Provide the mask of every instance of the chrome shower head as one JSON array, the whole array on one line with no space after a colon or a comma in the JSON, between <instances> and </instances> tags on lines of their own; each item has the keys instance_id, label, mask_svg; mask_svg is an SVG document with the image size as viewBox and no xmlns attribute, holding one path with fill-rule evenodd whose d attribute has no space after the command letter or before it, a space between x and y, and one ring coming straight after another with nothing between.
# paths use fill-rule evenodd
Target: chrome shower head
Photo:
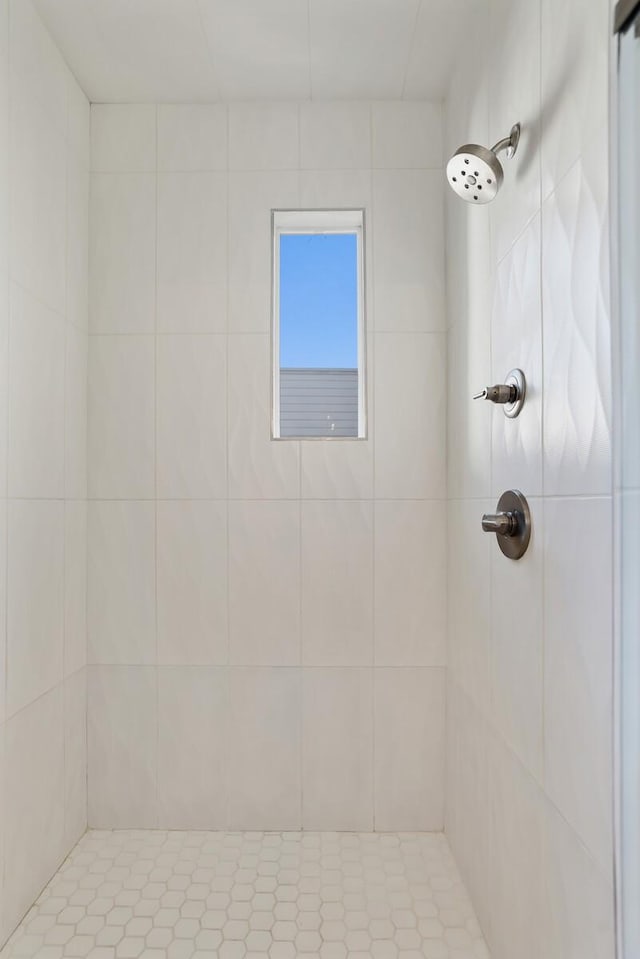
<instances>
[{"instance_id":1,"label":"chrome shower head","mask_svg":"<svg viewBox=\"0 0 640 959\"><path fill-rule=\"evenodd\" d=\"M466 201L481 204L490 202L496 195L502 184L504 176L502 166L497 154L505 150L508 157L513 157L517 149L520 133L520 124L516 123L512 128L509 137L500 140L491 149L475 144L465 144L458 149L447 165L447 177L449 184L456 194Z\"/></svg>"}]
</instances>

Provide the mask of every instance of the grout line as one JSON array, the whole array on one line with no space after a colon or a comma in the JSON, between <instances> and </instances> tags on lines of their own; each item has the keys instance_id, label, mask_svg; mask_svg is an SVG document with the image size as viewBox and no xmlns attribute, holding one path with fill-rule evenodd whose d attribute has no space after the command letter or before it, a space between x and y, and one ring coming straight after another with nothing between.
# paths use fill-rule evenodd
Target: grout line
<instances>
[{"instance_id":1,"label":"grout line","mask_svg":"<svg viewBox=\"0 0 640 959\"><path fill-rule=\"evenodd\" d=\"M160 716L158 658L158 485L158 391L157 387L158 373L158 258L159 236L159 198L160 180L158 168L158 104L155 108L155 237L154 292L154 460L154 595L155 681L155 728L156 732L155 747L155 823L157 827L159 812L159 763L160 741Z\"/></svg>"},{"instance_id":2,"label":"grout line","mask_svg":"<svg viewBox=\"0 0 640 959\"><path fill-rule=\"evenodd\" d=\"M10 360L11 330L11 286L10 282L12 255L11 230L13 201L11 185L11 163L6 171L8 196L7 201L7 272L5 293L7 314L7 342L5 363L6 385L6 407L4 413L4 423L6 434L5 493L4 499L5 509L5 534L3 547L5 604L3 617L4 633L4 644L3 659L4 669L3 686L4 696L2 722L1 760L6 771L7 718L9 655L9 546L10 538L9 493L9 470L11 439L10 416L11 365ZM2 862L0 868L2 880L0 918L0 943L5 937L5 894L7 876L6 855L6 815L3 815L0 830L2 845ZM8 54L6 66L6 85L5 102L7 110L7 129L11 124L11 101L13 89L11 63L11 54L12 46L8 38ZM9 2L6 6L6 16L7 38L11 37L12 6ZM6 785L7 777L3 774L0 789L0 798L6 811Z\"/></svg>"},{"instance_id":3,"label":"grout line","mask_svg":"<svg viewBox=\"0 0 640 959\"><path fill-rule=\"evenodd\" d=\"M230 463L230 341L229 333L230 327L230 222L231 200L231 179L229 170L230 148L230 118L228 104L225 108L226 138L225 152L226 178L226 290L225 377L226 402L225 419L226 481L225 513L226 517L226 644L225 673L226 677L225 726L227 733L225 738L223 778L224 786L224 817L226 829L230 827L230 736L228 735L230 727L231 694L229 665L231 661L231 625L230 556L231 534Z\"/></svg>"}]
</instances>

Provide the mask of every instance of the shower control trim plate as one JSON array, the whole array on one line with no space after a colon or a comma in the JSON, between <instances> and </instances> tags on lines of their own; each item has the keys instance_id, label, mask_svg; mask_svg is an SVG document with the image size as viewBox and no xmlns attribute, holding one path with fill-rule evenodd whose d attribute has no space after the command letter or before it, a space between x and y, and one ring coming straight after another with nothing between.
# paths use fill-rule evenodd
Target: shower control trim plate
<instances>
[{"instance_id":1,"label":"shower control trim plate","mask_svg":"<svg viewBox=\"0 0 640 959\"><path fill-rule=\"evenodd\" d=\"M472 399L485 399L497 404L503 405L504 414L509 418L516 418L522 410L526 396L526 380L523 371L519 369L513 369L506 375L504 384L500 384L485 388L480 392L474 395Z\"/></svg>"},{"instance_id":2,"label":"shower control trim plate","mask_svg":"<svg viewBox=\"0 0 640 959\"><path fill-rule=\"evenodd\" d=\"M504 555L511 559L518 560L526 553L529 544L531 535L531 516L527 500L519 490L508 490L501 495L497 505L497 512L493 514L485 514L482 519L482 527L485 532L495 532L498 544Z\"/></svg>"}]
</instances>

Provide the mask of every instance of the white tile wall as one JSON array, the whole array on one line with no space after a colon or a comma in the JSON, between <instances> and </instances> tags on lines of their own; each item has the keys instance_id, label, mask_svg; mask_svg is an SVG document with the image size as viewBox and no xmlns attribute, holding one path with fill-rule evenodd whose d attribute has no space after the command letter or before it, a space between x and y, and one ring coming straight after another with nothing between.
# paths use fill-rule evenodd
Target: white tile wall
<instances>
[{"instance_id":1,"label":"white tile wall","mask_svg":"<svg viewBox=\"0 0 640 959\"><path fill-rule=\"evenodd\" d=\"M10 500L8 510L8 554L7 629L8 639L7 662L7 715L12 715L61 682L63 677L64 610L64 503L60 501L30 500Z\"/></svg>"},{"instance_id":2,"label":"white tile wall","mask_svg":"<svg viewBox=\"0 0 640 959\"><path fill-rule=\"evenodd\" d=\"M303 670L302 695L302 733L303 739L302 798L302 827L308 830L323 829L371 831L374 820L372 780L373 776L373 702L372 673L370 669L316 668Z\"/></svg>"},{"instance_id":3,"label":"white tile wall","mask_svg":"<svg viewBox=\"0 0 640 959\"><path fill-rule=\"evenodd\" d=\"M158 691L157 670L148 667L90 666L88 673L88 815L90 821L108 823L112 828L136 826L154 827L158 820L157 810L158 800L157 777L158 747Z\"/></svg>"},{"instance_id":4,"label":"white tile wall","mask_svg":"<svg viewBox=\"0 0 640 959\"><path fill-rule=\"evenodd\" d=\"M446 511L438 501L378 501L374 508L375 545L374 552L375 587L374 592L375 660L377 666L444 666L446 661L447 570L443 558L446 554Z\"/></svg>"},{"instance_id":5,"label":"white tile wall","mask_svg":"<svg viewBox=\"0 0 640 959\"><path fill-rule=\"evenodd\" d=\"M90 338L88 396L88 488L91 498L120 499L152 499L155 493L155 343L153 337L136 335L125 338L116 336L94 336Z\"/></svg>"},{"instance_id":6,"label":"white tile wall","mask_svg":"<svg viewBox=\"0 0 640 959\"><path fill-rule=\"evenodd\" d=\"M229 504L229 612L230 662L239 665L295 666L300 664L300 588L301 570L300 547L300 507L297 501L234 501Z\"/></svg>"},{"instance_id":7,"label":"white tile wall","mask_svg":"<svg viewBox=\"0 0 640 959\"><path fill-rule=\"evenodd\" d=\"M302 504L301 558L302 566L302 643L304 664L309 665L363 666L372 664L373 642L373 515L371 502L327 501L310 501Z\"/></svg>"},{"instance_id":8,"label":"white tile wall","mask_svg":"<svg viewBox=\"0 0 640 959\"><path fill-rule=\"evenodd\" d=\"M386 170L375 170L373 177L373 191L375 207L373 238L375 253L374 287L376 308L375 327L377 331L409 332L420 331L437 331L445 329L443 219L441 170Z\"/></svg>"},{"instance_id":9,"label":"white tile wall","mask_svg":"<svg viewBox=\"0 0 640 959\"><path fill-rule=\"evenodd\" d=\"M0 868L10 879L0 886L0 940L1 944L86 827L86 477L89 160L90 107L28 0L1 0L0 7L0 389L0 659L2 663L0 690Z\"/></svg>"},{"instance_id":10,"label":"white tile wall","mask_svg":"<svg viewBox=\"0 0 640 959\"><path fill-rule=\"evenodd\" d=\"M4 884L3 909L3 927L5 937L21 918L75 840L67 845L65 838L65 735L63 686L59 685L8 720L4 730L4 863L10 880Z\"/></svg>"},{"instance_id":11,"label":"white tile wall","mask_svg":"<svg viewBox=\"0 0 640 959\"><path fill-rule=\"evenodd\" d=\"M438 828L442 825L446 584L445 344L440 106L427 103L275 102L214 105L104 107L94 110L91 237L92 271L89 376L89 688L90 818L93 826L138 825L196 828L373 828L379 814L383 829ZM271 441L270 285L271 275L270 210L299 207L364 207L366 216L368 363L368 440L340 442ZM138 723L151 751L126 735ZM395 697L404 699L403 713L394 713Z\"/></svg>"},{"instance_id":12,"label":"white tile wall","mask_svg":"<svg viewBox=\"0 0 640 959\"><path fill-rule=\"evenodd\" d=\"M156 339L156 390L157 494L161 499L225 499L227 490L227 375L226 339L219 336L162 336Z\"/></svg>"},{"instance_id":13,"label":"white tile wall","mask_svg":"<svg viewBox=\"0 0 640 959\"><path fill-rule=\"evenodd\" d=\"M91 168L92 172L122 173L145 172L156 172L156 111L153 105L140 105L135 107L117 104L93 104L91 115Z\"/></svg>"},{"instance_id":14,"label":"white tile wall","mask_svg":"<svg viewBox=\"0 0 640 959\"><path fill-rule=\"evenodd\" d=\"M409 832L436 829L444 814L444 722L445 674L443 669L389 669L375 669L374 711L375 719L375 783L374 792L376 828L381 830L398 829Z\"/></svg>"},{"instance_id":15,"label":"white tile wall","mask_svg":"<svg viewBox=\"0 0 640 959\"><path fill-rule=\"evenodd\" d=\"M301 707L300 673L297 669L241 668L232 670L229 677L228 769L228 821L231 829L241 829L250 824L252 829L287 830L301 828L301 771L300 767Z\"/></svg>"},{"instance_id":16,"label":"white tile wall","mask_svg":"<svg viewBox=\"0 0 640 959\"><path fill-rule=\"evenodd\" d=\"M227 244L226 240L227 184L224 172L162 172L158 180L157 315L157 330L164 332L226 332Z\"/></svg>"},{"instance_id":17,"label":"white tile wall","mask_svg":"<svg viewBox=\"0 0 640 959\"><path fill-rule=\"evenodd\" d=\"M371 114L369 105L361 102L329 103L311 102L302 104L300 112L300 142L301 148L300 165L302 169L365 169L371 167Z\"/></svg>"},{"instance_id":18,"label":"white tile wall","mask_svg":"<svg viewBox=\"0 0 640 959\"><path fill-rule=\"evenodd\" d=\"M11 373L9 392L9 496L63 498L65 482L65 319L47 308L14 282L10 288L10 333L9 366Z\"/></svg>"},{"instance_id":19,"label":"white tile wall","mask_svg":"<svg viewBox=\"0 0 640 959\"><path fill-rule=\"evenodd\" d=\"M141 665L156 662L156 512L154 503L137 501L93 501L89 504L88 525L88 654L90 663Z\"/></svg>"},{"instance_id":20,"label":"white tile wall","mask_svg":"<svg viewBox=\"0 0 640 959\"><path fill-rule=\"evenodd\" d=\"M446 156L464 142L492 143L519 120L524 128L517 156L505 162L505 183L488 210L471 209L452 195L447 197L447 251L449 310L449 644L446 829L478 910L492 956L554 959L613 958L612 814L612 556L611 399L607 199L607 79L609 3L599 0L575 18L576 4L490 0L486 38L461 58L446 108ZM521 488L530 499L535 531L526 557L510 564L480 529L481 513L494 509L498 495L509 487ZM524 368L529 392L521 417L512 422L488 404L471 402L472 392L503 377L513 365Z\"/></svg>"},{"instance_id":21,"label":"white tile wall","mask_svg":"<svg viewBox=\"0 0 640 959\"><path fill-rule=\"evenodd\" d=\"M375 415L373 425L375 464L375 494L379 499L442 499L446 497L445 419L446 385L446 347L444 334L406 334L378 333L375 337L374 378Z\"/></svg>"},{"instance_id":22,"label":"white tile wall","mask_svg":"<svg viewBox=\"0 0 640 959\"><path fill-rule=\"evenodd\" d=\"M151 333L155 328L156 210L156 173L131 173L117 175L92 173L91 179L90 230L90 326L93 333Z\"/></svg>"},{"instance_id":23,"label":"white tile wall","mask_svg":"<svg viewBox=\"0 0 640 959\"><path fill-rule=\"evenodd\" d=\"M249 172L230 170L228 181L228 250L229 268L228 272L229 296L228 329L231 333L246 332L268 333L270 326L271 296L271 230L270 213L273 208L294 208L298 206L299 186L298 170L261 170L258 149L253 162L257 168Z\"/></svg>"},{"instance_id":24,"label":"white tile wall","mask_svg":"<svg viewBox=\"0 0 640 959\"><path fill-rule=\"evenodd\" d=\"M157 608L157 650L159 665L224 665L228 660L227 522L227 510L225 501L159 501L157 505L156 562Z\"/></svg>"},{"instance_id":25,"label":"white tile wall","mask_svg":"<svg viewBox=\"0 0 640 959\"><path fill-rule=\"evenodd\" d=\"M169 104L159 106L157 112L158 160L158 171L196 171L225 170L227 165L227 111L224 105L195 104L191 105L174 105Z\"/></svg>"},{"instance_id":26,"label":"white tile wall","mask_svg":"<svg viewBox=\"0 0 640 959\"><path fill-rule=\"evenodd\" d=\"M225 771L226 767L228 698L228 674L221 668L187 666L179 668L161 668L158 673L158 817L170 828L181 828L184 823L199 823L199 829L224 828L227 820L226 782Z\"/></svg>"}]
</instances>

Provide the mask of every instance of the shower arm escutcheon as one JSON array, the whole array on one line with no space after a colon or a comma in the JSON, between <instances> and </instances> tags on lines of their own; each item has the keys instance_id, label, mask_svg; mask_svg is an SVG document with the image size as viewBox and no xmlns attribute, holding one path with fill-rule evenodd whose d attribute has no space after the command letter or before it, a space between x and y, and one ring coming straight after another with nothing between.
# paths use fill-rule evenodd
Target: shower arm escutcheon
<instances>
[{"instance_id":1,"label":"shower arm escutcheon","mask_svg":"<svg viewBox=\"0 0 640 959\"><path fill-rule=\"evenodd\" d=\"M492 514L484 514L482 518L482 529L486 532L495 533L498 544L503 554L512 559L516 560L521 558L527 550L531 535L531 516L527 500L519 490L507 490L500 498L497 505L497 512Z\"/></svg>"},{"instance_id":2,"label":"shower arm escutcheon","mask_svg":"<svg viewBox=\"0 0 640 959\"><path fill-rule=\"evenodd\" d=\"M513 369L506 375L504 383L486 387L481 391L473 396L473 400L482 399L488 400L496 404L503 405L505 416L512 418L517 417L523 408L526 394L526 381L523 371L519 369Z\"/></svg>"}]
</instances>

